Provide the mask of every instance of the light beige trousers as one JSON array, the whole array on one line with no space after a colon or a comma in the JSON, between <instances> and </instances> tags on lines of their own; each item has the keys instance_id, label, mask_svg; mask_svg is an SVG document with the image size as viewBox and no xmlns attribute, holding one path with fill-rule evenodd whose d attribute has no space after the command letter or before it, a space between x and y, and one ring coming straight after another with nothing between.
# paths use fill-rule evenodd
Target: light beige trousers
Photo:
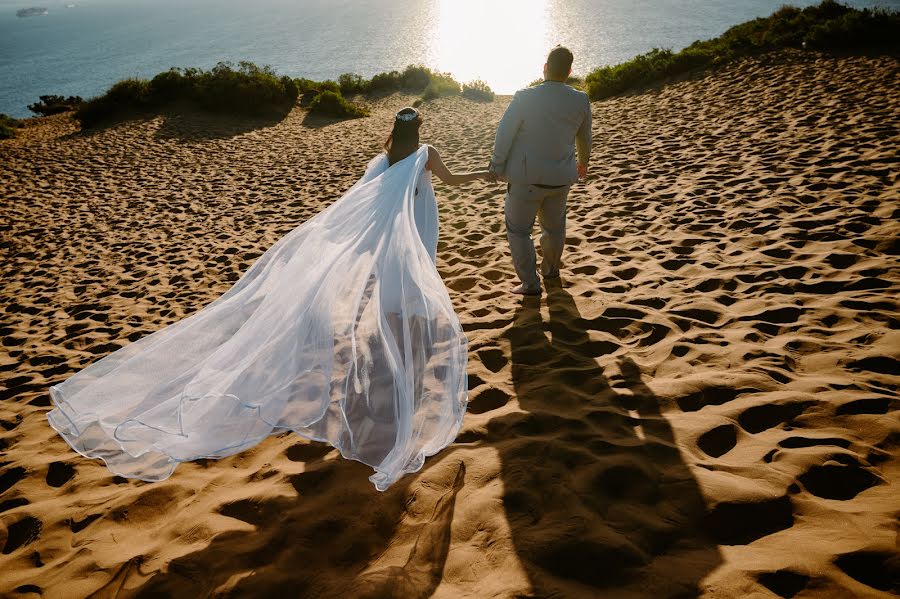
<instances>
[{"instance_id":1,"label":"light beige trousers","mask_svg":"<svg viewBox=\"0 0 900 599\"><path fill-rule=\"evenodd\" d=\"M541 274L545 277L558 277L561 257L565 241L566 203L570 186L549 189L527 184L519 184L509 183L505 203L505 216L508 241L514 267L519 278L527 291L538 291L541 287L540 279L536 271L536 250L531 236L536 216L542 229L540 240L542 252Z\"/></svg>"}]
</instances>

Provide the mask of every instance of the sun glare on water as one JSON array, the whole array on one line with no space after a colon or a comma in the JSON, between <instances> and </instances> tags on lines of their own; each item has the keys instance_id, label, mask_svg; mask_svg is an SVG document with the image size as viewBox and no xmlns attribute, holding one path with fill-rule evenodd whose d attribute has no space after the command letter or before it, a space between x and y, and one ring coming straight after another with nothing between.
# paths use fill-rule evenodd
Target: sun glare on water
<instances>
[{"instance_id":1,"label":"sun glare on water","mask_svg":"<svg viewBox=\"0 0 900 599\"><path fill-rule=\"evenodd\" d=\"M542 76L542 68L549 48L557 43L548 40L547 0L440 0L432 49L433 65L438 70L451 73L460 83L480 79L488 83L496 93L509 94Z\"/></svg>"}]
</instances>

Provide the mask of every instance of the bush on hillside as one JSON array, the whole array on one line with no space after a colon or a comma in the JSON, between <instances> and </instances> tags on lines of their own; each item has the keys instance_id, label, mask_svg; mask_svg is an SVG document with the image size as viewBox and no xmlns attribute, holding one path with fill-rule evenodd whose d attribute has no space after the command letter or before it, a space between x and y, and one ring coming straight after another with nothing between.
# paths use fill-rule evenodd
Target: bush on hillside
<instances>
[{"instance_id":1,"label":"bush on hillside","mask_svg":"<svg viewBox=\"0 0 900 599\"><path fill-rule=\"evenodd\" d=\"M170 70L158 74L149 82L149 94L160 102L171 102L192 97L197 80L200 74L199 69L185 69L171 68Z\"/></svg>"},{"instance_id":2,"label":"bush on hillside","mask_svg":"<svg viewBox=\"0 0 900 599\"><path fill-rule=\"evenodd\" d=\"M351 73L346 73L339 76L337 84L338 83L340 93L345 96L368 93L370 82L359 75Z\"/></svg>"},{"instance_id":3,"label":"bush on hillside","mask_svg":"<svg viewBox=\"0 0 900 599\"><path fill-rule=\"evenodd\" d=\"M319 88L319 82L309 79L305 78L296 78L293 80L301 96L308 92L318 92Z\"/></svg>"},{"instance_id":4,"label":"bush on hillside","mask_svg":"<svg viewBox=\"0 0 900 599\"><path fill-rule=\"evenodd\" d=\"M820 4L802 9L791 7L783 7L768 17L756 19L734 26L716 39L695 42L679 52L673 52L669 49L655 49L622 64L598 68L589 74L586 80L589 94L594 101L659 82L693 70L718 66L743 57L784 48L845 51L856 50L900 51L900 13L880 10L854 9L832 0L824 0Z\"/></svg>"},{"instance_id":5,"label":"bush on hillside","mask_svg":"<svg viewBox=\"0 0 900 599\"><path fill-rule=\"evenodd\" d=\"M28 105L28 109L33 112L42 116L46 116L74 110L83 103L83 99L79 96L72 96L66 97L58 95L44 95L39 97L39 101Z\"/></svg>"},{"instance_id":6,"label":"bush on hillside","mask_svg":"<svg viewBox=\"0 0 900 599\"><path fill-rule=\"evenodd\" d=\"M326 80L318 83L317 91L320 92L329 91L335 93L341 93L340 84L332 80Z\"/></svg>"},{"instance_id":7,"label":"bush on hillside","mask_svg":"<svg viewBox=\"0 0 900 599\"><path fill-rule=\"evenodd\" d=\"M368 89L370 93L398 91L403 88L403 75L398 71L394 70L389 72L384 72L374 75L368 83Z\"/></svg>"},{"instance_id":8,"label":"bush on hillside","mask_svg":"<svg viewBox=\"0 0 900 599\"><path fill-rule=\"evenodd\" d=\"M571 76L566 79L566 84L577 89L584 91L585 89L585 84L584 79L576 76ZM529 83L528 87L533 87L541 84L545 81L542 77Z\"/></svg>"},{"instance_id":9,"label":"bush on hillside","mask_svg":"<svg viewBox=\"0 0 900 599\"><path fill-rule=\"evenodd\" d=\"M707 66L711 61L711 57L703 53L688 52L674 53L670 50L654 48L650 52L640 55L625 63L611 67L606 67L593 71L587 78L588 93L594 100L616 95L638 86L657 81L676 74L685 72L694 68Z\"/></svg>"},{"instance_id":10,"label":"bush on hillside","mask_svg":"<svg viewBox=\"0 0 900 599\"><path fill-rule=\"evenodd\" d=\"M330 90L319 93L315 98L310 105L310 113L340 118L357 118L366 116L370 113L364 108L356 104L349 102L338 93Z\"/></svg>"},{"instance_id":11,"label":"bush on hillside","mask_svg":"<svg viewBox=\"0 0 900 599\"><path fill-rule=\"evenodd\" d=\"M430 70L430 69L421 65L408 65L401 75L401 85L402 89L414 91L422 91L437 78L449 78L449 76L443 76Z\"/></svg>"},{"instance_id":12,"label":"bush on hillside","mask_svg":"<svg viewBox=\"0 0 900 599\"><path fill-rule=\"evenodd\" d=\"M104 97L110 102L123 104L130 103L136 105L145 104L149 101L150 91L150 83L148 80L135 78L128 78L115 83L106 93Z\"/></svg>"},{"instance_id":13,"label":"bush on hillside","mask_svg":"<svg viewBox=\"0 0 900 599\"><path fill-rule=\"evenodd\" d=\"M449 75L443 74L434 74L431 81L427 86L422 93L422 99L428 101L436 98L455 95L459 95L462 92L460 84L453 79Z\"/></svg>"},{"instance_id":14,"label":"bush on hillside","mask_svg":"<svg viewBox=\"0 0 900 599\"><path fill-rule=\"evenodd\" d=\"M494 92L484 81L476 80L462 86L462 96L473 101L484 102L490 102L494 100L495 96Z\"/></svg>"},{"instance_id":15,"label":"bush on hillside","mask_svg":"<svg viewBox=\"0 0 900 599\"><path fill-rule=\"evenodd\" d=\"M159 74L149 81L141 79L127 79L116 83L103 95L83 103L76 112L76 116L86 128L123 112L157 110L176 102L188 102L208 111L232 113L247 116L284 116L296 103L300 92L294 80L285 76L279 77L270 67L261 67L249 62L241 62L236 70L231 63L223 62L208 71L193 68L187 69L173 69Z\"/></svg>"},{"instance_id":16,"label":"bush on hillside","mask_svg":"<svg viewBox=\"0 0 900 599\"><path fill-rule=\"evenodd\" d=\"M0 139L7 139L15 137L16 133L15 129L20 126L20 122L5 114L0 113Z\"/></svg>"},{"instance_id":17,"label":"bush on hillside","mask_svg":"<svg viewBox=\"0 0 900 599\"><path fill-rule=\"evenodd\" d=\"M461 93L461 86L449 74L436 72L422 65L409 65L402 72L396 70L379 73L368 79L353 73L342 74L337 82L329 81L318 82L310 79L294 79L302 96L301 105L310 105L319 94L325 91L331 91L343 96L389 93L401 91L426 94L428 99L436 97Z\"/></svg>"},{"instance_id":18,"label":"bush on hillside","mask_svg":"<svg viewBox=\"0 0 900 599\"><path fill-rule=\"evenodd\" d=\"M150 86L150 82L142 79L129 78L116 83L102 96L88 100L78 107L74 116L80 121L83 127L90 127L126 112L140 111L148 109L148 101Z\"/></svg>"},{"instance_id":19,"label":"bush on hillside","mask_svg":"<svg viewBox=\"0 0 900 599\"><path fill-rule=\"evenodd\" d=\"M295 105L299 92L292 79L288 77L280 77L269 67L261 67L249 62L240 62L238 71L234 69L230 63L220 63L208 72L198 72L194 89L193 99L202 107L210 111L231 113L254 116L284 115Z\"/></svg>"},{"instance_id":20,"label":"bush on hillside","mask_svg":"<svg viewBox=\"0 0 900 599\"><path fill-rule=\"evenodd\" d=\"M359 77L349 89L355 89L353 93L370 93L404 91L408 91L420 93L437 77L442 77L442 75L434 72L428 68L420 65L409 65L401 72L395 70L376 74L369 80ZM342 92L348 93L345 88L342 83Z\"/></svg>"},{"instance_id":21,"label":"bush on hillside","mask_svg":"<svg viewBox=\"0 0 900 599\"><path fill-rule=\"evenodd\" d=\"M884 11L859 11L843 15L812 26L804 41L807 48L823 50L886 49L895 51L900 50L900 13L888 13Z\"/></svg>"}]
</instances>

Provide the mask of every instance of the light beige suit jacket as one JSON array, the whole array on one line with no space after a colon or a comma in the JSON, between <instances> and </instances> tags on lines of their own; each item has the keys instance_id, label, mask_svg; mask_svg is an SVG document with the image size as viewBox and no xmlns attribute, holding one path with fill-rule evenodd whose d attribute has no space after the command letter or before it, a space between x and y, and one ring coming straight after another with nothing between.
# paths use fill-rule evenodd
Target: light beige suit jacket
<instances>
[{"instance_id":1,"label":"light beige suit jacket","mask_svg":"<svg viewBox=\"0 0 900 599\"><path fill-rule=\"evenodd\" d=\"M591 149L591 107L588 95L561 82L547 81L537 86L518 90L498 126L490 169L515 184L568 185L577 182L576 149L578 161L587 165Z\"/></svg>"}]
</instances>

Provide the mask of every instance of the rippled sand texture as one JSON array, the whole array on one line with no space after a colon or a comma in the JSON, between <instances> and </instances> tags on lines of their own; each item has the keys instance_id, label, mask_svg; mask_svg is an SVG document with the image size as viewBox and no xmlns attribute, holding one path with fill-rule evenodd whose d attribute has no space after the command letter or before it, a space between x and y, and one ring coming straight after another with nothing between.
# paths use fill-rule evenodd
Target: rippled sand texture
<instances>
[{"instance_id":1,"label":"rippled sand texture","mask_svg":"<svg viewBox=\"0 0 900 599\"><path fill-rule=\"evenodd\" d=\"M2 265L0 385L0 591L4 596L83 597L440 597L880 597L899 589L897 552L900 334L897 330L900 62L889 58L820 58L787 54L752 60L653 92L595 103L595 147L590 178L572 190L563 285L550 285L541 301L514 298L499 185L437 186L441 215L439 267L470 340L470 409L458 441L381 495L370 486L367 467L341 459L331 448L284 433L229 459L182 464L168 481L152 484L112 477L102 465L74 454L47 424L48 388L108 352L190 314L219 295L274 241L338 197L360 174L389 131L391 114L413 98L393 96L376 103L371 118L338 123L309 119L299 108L281 123L231 123L200 116L145 119L79 134L65 116L38 120L14 140L0 143ZM507 97L487 105L449 98L426 105L424 135L456 169L484 166Z\"/></svg>"}]
</instances>

